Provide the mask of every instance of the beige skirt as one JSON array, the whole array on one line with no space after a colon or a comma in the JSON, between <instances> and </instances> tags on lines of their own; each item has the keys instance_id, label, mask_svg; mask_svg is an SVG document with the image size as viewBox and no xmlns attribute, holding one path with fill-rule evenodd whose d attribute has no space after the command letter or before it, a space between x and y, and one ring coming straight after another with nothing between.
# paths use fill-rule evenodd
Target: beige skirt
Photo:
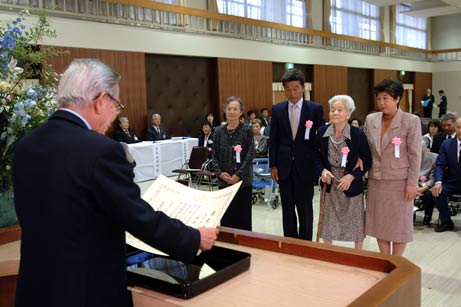
<instances>
[{"instance_id":1,"label":"beige skirt","mask_svg":"<svg viewBox=\"0 0 461 307\"><path fill-rule=\"evenodd\" d=\"M366 235L372 236L382 240L391 241L401 243L409 242L413 241L413 201L405 201L406 180L383 180L369 179L368 183L366 208L365 231Z\"/></svg>"}]
</instances>

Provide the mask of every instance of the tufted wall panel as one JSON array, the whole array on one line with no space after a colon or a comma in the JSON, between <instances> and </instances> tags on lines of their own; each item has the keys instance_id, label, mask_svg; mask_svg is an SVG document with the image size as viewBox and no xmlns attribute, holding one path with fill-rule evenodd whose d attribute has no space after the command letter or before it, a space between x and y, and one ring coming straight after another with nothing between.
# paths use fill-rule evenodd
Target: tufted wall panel
<instances>
[{"instance_id":1,"label":"tufted wall panel","mask_svg":"<svg viewBox=\"0 0 461 307\"><path fill-rule=\"evenodd\" d=\"M207 113L211 111L217 114L216 83L215 74L216 60L208 58L182 57L178 56L156 55L147 54L145 58L146 66L147 110L147 117L145 121L150 124L152 114L159 113L162 117L162 123L167 128L169 136L197 136Z\"/></svg>"}]
</instances>

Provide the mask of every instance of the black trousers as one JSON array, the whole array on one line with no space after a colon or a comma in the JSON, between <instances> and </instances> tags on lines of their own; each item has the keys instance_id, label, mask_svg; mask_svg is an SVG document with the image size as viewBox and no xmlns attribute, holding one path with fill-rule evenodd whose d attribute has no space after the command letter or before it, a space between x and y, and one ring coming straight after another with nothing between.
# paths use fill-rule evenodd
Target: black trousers
<instances>
[{"instance_id":1,"label":"black trousers","mask_svg":"<svg viewBox=\"0 0 461 307\"><path fill-rule=\"evenodd\" d=\"M221 226L222 226L252 231L252 205L251 201L252 191L252 185L245 187L240 187L231 203L225 213L221 220Z\"/></svg>"},{"instance_id":2,"label":"black trousers","mask_svg":"<svg viewBox=\"0 0 461 307\"><path fill-rule=\"evenodd\" d=\"M424 205L425 216L427 216L432 217L434 206L434 198L432 194L431 190L427 190L420 198L422 201Z\"/></svg>"},{"instance_id":3,"label":"black trousers","mask_svg":"<svg viewBox=\"0 0 461 307\"><path fill-rule=\"evenodd\" d=\"M434 198L436 206L439 212L439 218L442 224L452 224L451 216L450 211L448 205L448 197L453 195L454 194L461 194L461 187L456 186L451 184L443 184L442 182L442 191L439 196Z\"/></svg>"},{"instance_id":4,"label":"black trousers","mask_svg":"<svg viewBox=\"0 0 461 307\"><path fill-rule=\"evenodd\" d=\"M282 212L284 236L308 240L312 241L313 215L313 210L312 203L314 187L313 186L313 182L306 183L306 181L301 179L293 163L289 177L284 180L279 180L279 185L282 204Z\"/></svg>"},{"instance_id":5,"label":"black trousers","mask_svg":"<svg viewBox=\"0 0 461 307\"><path fill-rule=\"evenodd\" d=\"M432 118L432 108L428 107L423 107L424 118Z\"/></svg>"}]
</instances>

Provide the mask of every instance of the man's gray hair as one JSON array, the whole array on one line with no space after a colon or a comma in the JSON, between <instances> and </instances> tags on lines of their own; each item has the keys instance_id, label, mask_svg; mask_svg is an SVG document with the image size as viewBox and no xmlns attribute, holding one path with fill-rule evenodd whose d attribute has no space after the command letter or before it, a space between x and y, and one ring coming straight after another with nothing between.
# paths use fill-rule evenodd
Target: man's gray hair
<instances>
[{"instance_id":1,"label":"man's gray hair","mask_svg":"<svg viewBox=\"0 0 461 307\"><path fill-rule=\"evenodd\" d=\"M74 59L61 77L58 88L57 100L60 106L64 106L66 105L81 108L90 105L96 97L104 91L113 96L118 96L118 89L116 86L121 78L119 74L106 64L96 59Z\"/></svg>"},{"instance_id":2,"label":"man's gray hair","mask_svg":"<svg viewBox=\"0 0 461 307\"><path fill-rule=\"evenodd\" d=\"M440 120L443 121L450 120L454 123L456 122L457 116L451 113L445 113L447 114L443 114Z\"/></svg>"},{"instance_id":3,"label":"man's gray hair","mask_svg":"<svg viewBox=\"0 0 461 307\"><path fill-rule=\"evenodd\" d=\"M156 113L152 115L152 119L158 118L161 119L161 115L157 113Z\"/></svg>"},{"instance_id":4,"label":"man's gray hair","mask_svg":"<svg viewBox=\"0 0 461 307\"><path fill-rule=\"evenodd\" d=\"M337 95L333 97L328 101L330 108L335 102L340 101L344 102L345 104L346 110L351 113L354 112L355 108L356 108L355 105L354 101L350 96L346 95Z\"/></svg>"},{"instance_id":5,"label":"man's gray hair","mask_svg":"<svg viewBox=\"0 0 461 307\"><path fill-rule=\"evenodd\" d=\"M122 123L128 121L128 117L124 116L123 117L119 117L118 119L119 123Z\"/></svg>"}]
</instances>

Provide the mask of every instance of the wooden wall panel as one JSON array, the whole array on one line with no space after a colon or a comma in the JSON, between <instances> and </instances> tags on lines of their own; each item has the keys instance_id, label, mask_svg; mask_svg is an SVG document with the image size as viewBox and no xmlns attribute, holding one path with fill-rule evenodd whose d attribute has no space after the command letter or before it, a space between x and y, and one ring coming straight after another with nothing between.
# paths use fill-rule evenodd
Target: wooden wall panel
<instances>
[{"instance_id":1,"label":"wooden wall panel","mask_svg":"<svg viewBox=\"0 0 461 307\"><path fill-rule=\"evenodd\" d=\"M427 89L432 89L432 73L415 72L414 93L414 110L423 116L423 114L421 102L422 98L425 94ZM438 93L431 92L435 98L436 103L440 100L436 97L438 97ZM433 109L433 117L437 117L437 111L434 111L438 109L434 108Z\"/></svg>"},{"instance_id":2,"label":"wooden wall panel","mask_svg":"<svg viewBox=\"0 0 461 307\"><path fill-rule=\"evenodd\" d=\"M144 54L142 53L119 51L102 50L79 48L74 48L66 47L60 49L67 50L68 54L57 57L51 57L48 61L58 73L62 73L74 58L93 58L98 59L110 66L122 76L120 83L120 101L126 106L125 111L119 115L126 116L130 119L130 125L136 132L138 136L142 136L143 131L146 127L146 90L145 71ZM112 128L113 130L116 126L115 122ZM107 133L110 135L111 131Z\"/></svg>"},{"instance_id":3,"label":"wooden wall panel","mask_svg":"<svg viewBox=\"0 0 461 307\"><path fill-rule=\"evenodd\" d=\"M372 82L372 75L373 71L371 69L353 68L348 68L348 89L347 93L353 98L356 106L356 109L352 115L352 118L356 117L362 120L362 123L364 123L366 117L369 113L374 107L374 98L372 90L373 85Z\"/></svg>"},{"instance_id":4,"label":"wooden wall panel","mask_svg":"<svg viewBox=\"0 0 461 307\"><path fill-rule=\"evenodd\" d=\"M325 118L328 122L328 117L329 107L328 102L333 96L341 94L347 94L348 84L348 78L347 67L340 66L318 65L314 65L312 88L312 100L318 102L322 104L324 109Z\"/></svg>"},{"instance_id":5,"label":"wooden wall panel","mask_svg":"<svg viewBox=\"0 0 461 307\"><path fill-rule=\"evenodd\" d=\"M272 105L272 62L222 58L218 58L217 63L217 69L218 91L220 120L223 120L223 110L222 105L225 99L231 96L238 96L242 98L245 104L244 116L248 110L254 110L258 115L261 108L265 107L270 110Z\"/></svg>"}]
</instances>

